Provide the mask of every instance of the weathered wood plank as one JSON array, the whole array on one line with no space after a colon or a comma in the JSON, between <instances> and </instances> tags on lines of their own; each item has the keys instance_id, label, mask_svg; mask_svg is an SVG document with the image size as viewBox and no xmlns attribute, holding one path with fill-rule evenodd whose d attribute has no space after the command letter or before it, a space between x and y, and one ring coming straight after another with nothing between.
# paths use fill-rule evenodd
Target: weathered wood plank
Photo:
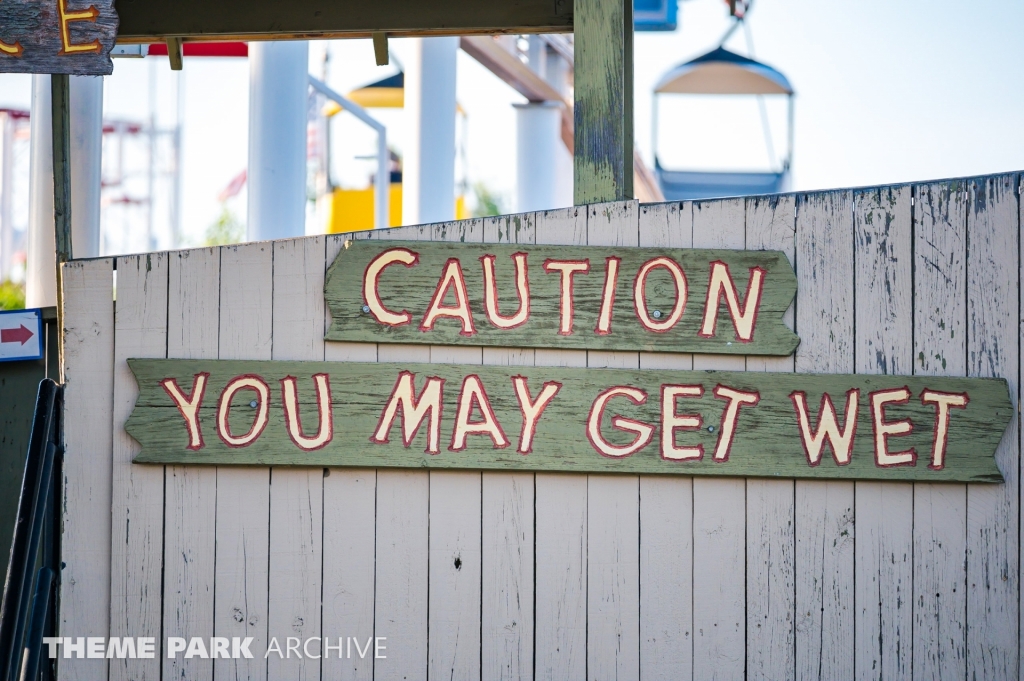
<instances>
[{"instance_id":1,"label":"weathered wood plank","mask_svg":"<svg viewBox=\"0 0 1024 681\"><path fill-rule=\"evenodd\" d=\"M427 650L429 477L425 472L379 470L377 476L377 512L375 606L375 637L382 637L391 642L386 658L374 660L374 678L391 680L425 678L428 666Z\"/></svg>"},{"instance_id":2,"label":"weathered wood plank","mask_svg":"<svg viewBox=\"0 0 1024 681\"><path fill-rule=\"evenodd\" d=\"M535 534L534 475L526 473L483 473L482 478L482 568L481 678L487 681L498 679L533 680L534 596L534 538Z\"/></svg>"},{"instance_id":3,"label":"weathered wood plank","mask_svg":"<svg viewBox=\"0 0 1024 681\"><path fill-rule=\"evenodd\" d=\"M428 612L428 678L480 678L481 597L481 473L431 471L430 476L430 494ZM434 224L432 239L437 242L478 243L483 239L483 219L475 219ZM482 363L482 349L477 347L430 346L431 363L462 363L473 365Z\"/></svg>"},{"instance_id":4,"label":"weathered wood plank","mask_svg":"<svg viewBox=\"0 0 1024 681\"><path fill-rule=\"evenodd\" d=\"M641 591L640 618L640 668L644 681L686 681L693 676L693 574L692 478L668 479L641 475L639 485L640 507L640 569ZM640 205L639 245L684 248L692 247L692 204L682 203ZM668 353L640 353L640 367L644 369L692 369L692 355Z\"/></svg>"},{"instance_id":5,"label":"weathered wood plank","mask_svg":"<svg viewBox=\"0 0 1024 681\"><path fill-rule=\"evenodd\" d=\"M963 680L967 675L966 542L967 494L965 485L940 485L915 482L914 501L914 626L913 675L915 679L943 681ZM966 259L968 194L965 182L920 185L914 188L914 374L919 375L966 375L967 263Z\"/></svg>"},{"instance_id":6,"label":"weathered wood plank","mask_svg":"<svg viewBox=\"0 0 1024 681\"><path fill-rule=\"evenodd\" d=\"M424 471L399 471L379 470L377 476L375 615L375 637L384 637L393 642L386 659L374 660L374 678L391 680L424 678L428 667L428 598L429 474ZM378 350L378 360L411 359L429 363L431 349L427 346L381 345Z\"/></svg>"},{"instance_id":7,"label":"weathered wood plank","mask_svg":"<svg viewBox=\"0 0 1024 681\"><path fill-rule=\"evenodd\" d=\"M640 669L639 478L634 476L603 477L588 476L588 516L587 674L590 679L621 678L639 678ZM588 245L636 247L639 239L639 206L635 201L587 206ZM587 367L639 368L639 354L635 352L610 352L588 351Z\"/></svg>"},{"instance_id":8,"label":"weathered wood plank","mask_svg":"<svg viewBox=\"0 0 1024 681\"><path fill-rule=\"evenodd\" d=\"M639 571L639 478L634 476L592 476L588 477L587 505L588 530L587 547L587 673L588 679L640 678L639 641L640 578ZM638 204L631 202L587 205L588 245L637 246L639 237ZM587 368L639 368L638 352L612 352L588 351Z\"/></svg>"},{"instance_id":9,"label":"weathered wood plank","mask_svg":"<svg viewBox=\"0 0 1024 681\"><path fill-rule=\"evenodd\" d=\"M118 17L113 0L101 0L90 3L56 0L46 3L30 0L5 0L0 9L0 73L72 74L77 75L108 75L112 73L112 63L109 53L117 39Z\"/></svg>"},{"instance_id":10,"label":"weathered wood plank","mask_svg":"<svg viewBox=\"0 0 1024 681\"><path fill-rule=\"evenodd\" d=\"M794 482L787 480L748 479L746 483L747 640L747 678L774 681L795 678L795 536L794 531L795 491ZM791 263L795 262L795 232L796 204L793 195L782 196L754 197L746 199L746 247L752 249L774 249L785 252ZM747 371L794 371L794 358L748 356L746 362ZM783 317L787 327L793 328L795 310L791 307Z\"/></svg>"},{"instance_id":11,"label":"weathered wood plank","mask_svg":"<svg viewBox=\"0 0 1024 681\"><path fill-rule=\"evenodd\" d=\"M323 525L323 468L292 470L275 468L271 473L270 502L270 538L268 636L294 636L303 639L321 634L322 556ZM321 290L324 281L326 248L323 237L274 242L273 307L273 338L272 357L276 360L322 360L324 356L323 332L325 321L325 310L322 298L309 292ZM273 654L268 657L268 678L274 679L286 677L307 681L320 678L320 659L284 658ZM309 419L305 428L313 429Z\"/></svg>"},{"instance_id":12,"label":"weathered wood plank","mask_svg":"<svg viewBox=\"0 0 1024 681\"><path fill-rule=\"evenodd\" d=\"M236 39L276 38L311 39L315 37L369 37L374 32L385 32L391 35L434 35L561 32L573 32L573 4L564 0L554 3L535 0L513 4L504 3L484 4L466 2L428 8L412 0L391 0L381 3L346 6L323 5L309 0L302 0L284 6L270 2L243 3L235 0L214 6L195 0L172 6L161 2L119 6L121 21L118 39L146 43L167 36L184 36L200 38L224 37Z\"/></svg>"},{"instance_id":13,"label":"weathered wood plank","mask_svg":"<svg viewBox=\"0 0 1024 681\"><path fill-rule=\"evenodd\" d=\"M535 674L537 679L565 679L569 681L583 681L587 675L587 475L558 475L538 473L535 477L536 558ZM536 240L537 244L587 244L587 210L583 206L537 213ZM537 366L561 366L586 367L586 351L539 349L534 352Z\"/></svg>"},{"instance_id":14,"label":"weathered wood plank","mask_svg":"<svg viewBox=\"0 0 1024 681\"><path fill-rule=\"evenodd\" d=\"M968 486L967 542L967 678L1016 678L1019 670L1019 453L1018 415L1014 417L997 450L996 461L1005 476L1007 484L989 489L977 486ZM1020 333L1019 300L1019 213L1016 175L1003 175L970 181L971 205L968 212L967 291L968 376L1004 376L1010 381L1011 400L1017 405Z\"/></svg>"},{"instance_id":15,"label":"weathered wood plank","mask_svg":"<svg viewBox=\"0 0 1024 681\"><path fill-rule=\"evenodd\" d=\"M270 469L265 467L221 467L217 469L216 555L214 635L228 637L252 637L251 651L267 650L270 489ZM273 250L271 244L265 242L222 247L221 252L219 356L224 359L271 359L273 336ZM253 658L221 659L214 660L214 678L242 679L260 681L267 680L267 662L255 653Z\"/></svg>"},{"instance_id":16,"label":"weathered wood plank","mask_svg":"<svg viewBox=\"0 0 1024 681\"><path fill-rule=\"evenodd\" d=\"M376 499L376 470L332 468L324 476L323 565L323 617L322 630L324 636L358 636L365 651L365 640L374 630L374 594ZM343 653L333 651L321 660L322 676L347 681L369 681L373 674L373 653L360 657L357 649L350 657L347 650ZM327 361L377 361L377 345L369 343L326 343L324 351ZM332 262L343 245L345 238L370 238L370 231L327 238L327 262ZM328 308L326 326L330 325L330 312Z\"/></svg>"},{"instance_id":17,"label":"weathered wood plank","mask_svg":"<svg viewBox=\"0 0 1024 681\"><path fill-rule=\"evenodd\" d=\"M854 678L854 555L853 483L845 482L796 482L795 521L796 549L796 676L797 680ZM796 261L798 265L798 292L796 306L796 330L802 339L795 358L796 371L850 371L853 367L853 247L852 198L849 192L839 191L797 197Z\"/></svg>"},{"instance_id":18,"label":"weathered wood plank","mask_svg":"<svg viewBox=\"0 0 1024 681\"><path fill-rule=\"evenodd\" d=\"M481 244L476 221L462 221L438 226L441 231L460 230L455 245L351 240L331 265L324 294L334 317L326 339L340 341L437 344L471 346L540 347L617 351L699 352L736 355L790 355L800 340L782 323L795 291L795 276L784 253L718 249L638 248L635 234L629 243L598 247L592 239L588 247L515 244ZM590 205L591 219L609 212L628 213L636 224L636 202Z\"/></svg>"},{"instance_id":19,"label":"weathered wood plank","mask_svg":"<svg viewBox=\"0 0 1024 681\"><path fill-rule=\"evenodd\" d=\"M164 501L164 469L158 466L134 466L132 462L140 447L123 429L136 400L138 388L126 361L130 357L164 357L166 353L168 274L168 254L141 255L117 258L117 295L114 324L114 374L111 560L111 595L110 636L151 636L156 643L157 655L154 659L131 658L111 660L109 670L111 681L155 681L160 679L163 653L161 638Z\"/></svg>"},{"instance_id":20,"label":"weathered wood plank","mask_svg":"<svg viewBox=\"0 0 1024 681\"><path fill-rule=\"evenodd\" d=\"M481 555L481 475L475 472L430 472L429 577L428 661L427 678L458 679L480 679ZM392 644L396 647L402 644L396 639Z\"/></svg>"},{"instance_id":21,"label":"weathered wood plank","mask_svg":"<svg viewBox=\"0 0 1024 681\"><path fill-rule=\"evenodd\" d=\"M65 305L64 330L64 432L63 485L65 502L62 511L61 559L65 565L60 581L60 631L95 637L110 635L111 582L111 453L113 442L113 425L109 416L113 405L114 347L113 259L107 258L64 264L62 282ZM89 681L108 677L107 660L70 658L59 662L61 679Z\"/></svg>"},{"instance_id":22,"label":"weathered wood plank","mask_svg":"<svg viewBox=\"0 0 1024 681\"><path fill-rule=\"evenodd\" d=\"M694 656L693 675L695 679L742 679L745 666L745 480L703 480L695 479L693 483L693 579L694 591L693 606ZM743 198L693 203L693 246L699 248L743 248L745 241L745 206ZM694 370L722 369L744 371L745 357L694 354ZM701 431L716 440L719 428L713 425L721 420L709 415L703 418ZM715 444L709 441L704 446L709 456L714 450Z\"/></svg>"},{"instance_id":23,"label":"weathered wood plank","mask_svg":"<svg viewBox=\"0 0 1024 681\"><path fill-rule=\"evenodd\" d=\"M574 0L574 44L577 56L574 78L574 204L579 205L603 201L617 201L633 199L633 5L625 0L604 0L600 2Z\"/></svg>"},{"instance_id":24,"label":"weathered wood plank","mask_svg":"<svg viewBox=\"0 0 1024 681\"><path fill-rule=\"evenodd\" d=\"M535 496L534 477L532 473L483 473L481 501L481 679L488 681L503 679L529 681L533 679L534 628ZM530 213L483 219L483 238L486 243L533 244L536 237L536 214ZM534 349L483 348L483 363L489 365L532 366L535 361Z\"/></svg>"},{"instance_id":25,"label":"weathered wood plank","mask_svg":"<svg viewBox=\"0 0 1024 681\"><path fill-rule=\"evenodd\" d=\"M164 579L163 635L186 638L199 637L208 640L213 634L216 525L209 520L216 517L217 473L216 468L196 466L169 466L166 470L165 490ZM217 358L219 335L219 296L209 295L220 288L220 248L203 248L170 253L169 260L167 352L169 357L195 359ZM173 658L164 657L163 672L166 678L185 678L201 681L213 678L213 660L197 656L188 658L179 653Z\"/></svg>"},{"instance_id":26,"label":"weathered wood plank","mask_svg":"<svg viewBox=\"0 0 1024 681\"><path fill-rule=\"evenodd\" d=\"M855 547L855 678L874 681L909 677L912 668L913 636L912 598L913 592L912 552L914 496L912 484L857 482L855 488L857 539ZM855 278L855 371L868 374L900 374L912 371L913 356L911 187L904 186L862 190L854 192ZM893 438L893 449L903 449Z\"/></svg>"}]
</instances>

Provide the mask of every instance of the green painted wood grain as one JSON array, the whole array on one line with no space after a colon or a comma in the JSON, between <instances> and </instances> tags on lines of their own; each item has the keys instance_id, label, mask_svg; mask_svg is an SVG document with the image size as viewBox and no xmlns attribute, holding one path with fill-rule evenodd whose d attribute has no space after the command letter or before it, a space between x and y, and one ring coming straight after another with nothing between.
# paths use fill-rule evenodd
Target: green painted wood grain
<instances>
[{"instance_id":1,"label":"green painted wood grain","mask_svg":"<svg viewBox=\"0 0 1024 681\"><path fill-rule=\"evenodd\" d=\"M328 270L324 293L333 321L325 336L327 340L396 343L698 353L717 354L790 355L800 340L782 321L796 293L796 278L786 256L781 251L752 251L433 243L408 242L350 241ZM634 312L633 282L639 268L649 259L664 255L675 259L686 272L689 298L681 321L667 333L644 331ZM767 270L753 340L748 343L738 342L724 298L720 301L716 335L707 339L698 335L704 312L711 263L718 259L728 264L742 302L746 294L750 267L759 266ZM453 318L440 318L431 332L418 330L448 258L458 257L464 272L476 333L470 337L460 335L461 323ZM512 316L519 306L512 253L527 252L531 307L530 321L517 329L501 330L488 323L483 306L483 273L479 257L494 254L499 311ZM412 323L398 327L383 326L370 314L363 312L363 274L369 262L384 250L404 246L419 254L419 265L408 268L398 264L385 269L380 278L380 296L386 308L410 311ZM561 274L545 272L541 264L547 259L590 259L590 273L574 276L574 333L570 336L558 336ZM602 337L594 333L604 285L606 257L613 255L621 257L611 334ZM648 276L646 289L649 309L669 313L675 301L675 286L667 271L658 268ZM450 293L446 304L454 304Z\"/></svg>"},{"instance_id":2,"label":"green painted wood grain","mask_svg":"<svg viewBox=\"0 0 1024 681\"><path fill-rule=\"evenodd\" d=\"M141 391L125 430L143 445L136 463L342 466L665 474L840 479L915 480L937 482L998 482L1002 480L993 455L1013 412L1005 379L995 379L853 375L811 375L782 373L590 369L445 365L441 364L129 359ZM678 413L701 413L704 429L677 433L678 445L703 443L706 457L700 462L673 462L660 459L657 434L650 446L625 459L600 457L585 436L585 424L592 402L600 391L612 385L635 385L650 394L645 405L633 406L624 399L612 400L602 429L609 441L626 445L633 436L610 428L614 413L658 425L661 384L703 384L705 397L679 399ZM425 423L408 449L402 445L396 421L388 444L373 444L369 440L399 374L403 370L414 372L418 391L430 375L445 379L440 454L425 454ZM820 466L807 466L790 397L793 390L804 390L815 425L821 393L828 392L841 412L850 388L861 389L857 432L851 464L837 467L826 447ZM269 425L253 446L233 449L221 443L214 429L219 394L230 379L243 373L262 376L271 388ZM313 373L330 374L335 431L332 442L319 451L302 452L289 440L284 421L279 379L289 375L299 378L300 414L309 436L315 427ZM890 440L892 451L915 447L919 453L916 467L879 468L875 465L868 393L877 389L908 386L914 397L908 405L888 405L886 419L910 418L914 433ZM481 377L497 417L512 445L498 451L487 436L469 436L466 451L448 451L462 378L471 373ZM183 419L158 382L172 376L188 391L196 372L211 374L200 417L206 446L189 452ZM539 421L532 454L517 454L521 417L511 381L513 375L527 376L532 396L537 396L545 380L564 384ZM935 411L919 402L924 388L970 394L970 404L965 410L952 410L945 469L928 470ZM724 404L710 392L717 384L761 393L760 404L742 409L729 462L712 461ZM232 407L232 433L246 433L252 420L251 393L242 392Z\"/></svg>"},{"instance_id":3,"label":"green painted wood grain","mask_svg":"<svg viewBox=\"0 0 1024 681\"><path fill-rule=\"evenodd\" d=\"M633 177L633 9L631 0L575 0L574 42L576 53L574 77L574 203L578 205L634 198Z\"/></svg>"}]
</instances>

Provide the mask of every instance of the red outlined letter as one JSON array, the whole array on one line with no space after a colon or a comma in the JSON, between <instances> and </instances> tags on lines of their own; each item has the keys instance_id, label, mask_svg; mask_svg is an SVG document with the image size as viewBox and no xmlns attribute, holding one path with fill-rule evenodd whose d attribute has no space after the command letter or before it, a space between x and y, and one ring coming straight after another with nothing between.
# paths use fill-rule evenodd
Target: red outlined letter
<instances>
[{"instance_id":1,"label":"red outlined letter","mask_svg":"<svg viewBox=\"0 0 1024 681\"><path fill-rule=\"evenodd\" d=\"M950 416L949 409L954 408L965 409L970 401L967 393L949 393L925 389L921 395L921 400L924 405L934 404L936 409L934 438L931 462L927 468L934 470L943 470L946 448L948 441L949 420Z\"/></svg>"},{"instance_id":2,"label":"red outlined letter","mask_svg":"<svg viewBox=\"0 0 1024 681\"><path fill-rule=\"evenodd\" d=\"M282 394L287 432L292 440L302 451L312 451L320 449L327 445L333 438L333 419L331 393L328 373L319 373L312 376L316 389L319 424L316 436L308 437L303 435L297 395L297 379L291 375L281 379Z\"/></svg>"},{"instance_id":3,"label":"red outlined letter","mask_svg":"<svg viewBox=\"0 0 1024 681\"><path fill-rule=\"evenodd\" d=\"M460 320L462 324L462 329L459 333L463 336L471 336L476 333L470 308L463 272L458 258L449 258L446 262L437 286L420 326L420 330L425 332L433 329L436 320L440 317L448 317ZM456 301L454 305L443 305L449 290L454 290Z\"/></svg>"},{"instance_id":4,"label":"red outlined letter","mask_svg":"<svg viewBox=\"0 0 1024 681\"><path fill-rule=\"evenodd\" d=\"M880 467L888 467L904 465L916 465L917 454L915 448L891 453L888 450L887 440L888 436L901 436L910 434L913 430L912 422L908 419L903 419L887 422L885 418L885 405L890 404L907 404L912 396L908 387L893 389L876 391L869 393L873 424L875 457L876 465Z\"/></svg>"},{"instance_id":5,"label":"red outlined letter","mask_svg":"<svg viewBox=\"0 0 1024 681\"><path fill-rule=\"evenodd\" d=\"M537 424L545 409L561 388L562 384L554 381L544 383L535 402L531 399L526 376L517 375L512 377L512 381L522 414L522 425L520 439L517 451L521 454L526 455L532 452L532 444Z\"/></svg>"},{"instance_id":6,"label":"red outlined letter","mask_svg":"<svg viewBox=\"0 0 1024 681\"><path fill-rule=\"evenodd\" d=\"M402 439L404 447L409 448L411 443L424 419L429 415L426 453L437 455L440 451L440 426L443 404L443 391L444 379L437 377L428 377L425 384L417 398L414 383L415 375L408 371L401 371L387 403L383 410L374 433L369 440L376 444L388 443L390 430L400 408L402 413Z\"/></svg>"},{"instance_id":7,"label":"red outlined letter","mask_svg":"<svg viewBox=\"0 0 1024 681\"><path fill-rule=\"evenodd\" d=\"M512 329L520 326L528 321L530 313L530 295L528 273L527 253L517 252L511 256L515 264L515 275L516 287L520 301L518 311L512 316L502 316L499 310L498 296L495 273L495 256L489 254L479 257L483 267L484 281L484 306L487 319L494 326L501 329Z\"/></svg>"},{"instance_id":8,"label":"red outlined letter","mask_svg":"<svg viewBox=\"0 0 1024 681\"><path fill-rule=\"evenodd\" d=\"M573 333L574 310L573 283L575 273L588 273L590 269L589 259L577 261L546 259L543 264L543 268L547 272L557 271L561 273L560 292L560 319L558 335L568 336Z\"/></svg>"},{"instance_id":9,"label":"red outlined letter","mask_svg":"<svg viewBox=\"0 0 1024 681\"><path fill-rule=\"evenodd\" d=\"M647 446L653 438L654 426L618 415L614 415L611 420L612 426L616 429L637 434L634 441L627 445L615 445L607 441L601 433L601 426L605 409L612 397L621 396L626 398L636 405L645 404L648 394L640 389L630 386L613 386L599 393L593 403L587 421L587 435L594 449L604 457L621 458L627 457Z\"/></svg>"},{"instance_id":10,"label":"red outlined letter","mask_svg":"<svg viewBox=\"0 0 1024 681\"><path fill-rule=\"evenodd\" d=\"M606 259L606 272L602 298L602 302L595 331L596 335L607 335L611 334L612 317L615 299L615 295L621 258L609 255Z\"/></svg>"},{"instance_id":11,"label":"red outlined letter","mask_svg":"<svg viewBox=\"0 0 1024 681\"><path fill-rule=\"evenodd\" d=\"M721 297L723 293L736 331L736 339L741 342L752 342L754 334L766 271L760 267L749 268L750 276L746 296L742 307L740 306L737 288L732 278L727 263L713 260L709 277L709 285L702 326L698 335L702 337L713 337L716 333L717 319Z\"/></svg>"},{"instance_id":12,"label":"red outlined letter","mask_svg":"<svg viewBox=\"0 0 1024 681\"><path fill-rule=\"evenodd\" d=\"M688 297L688 286L685 274L680 265L673 259L665 256L661 256L647 261L639 269L634 282L634 309L639 320L644 329L658 333L664 333L671 329L679 322L683 315ZM652 271L658 268L667 269L672 276L676 292L676 299L671 313L658 319L653 319L647 309L646 294L646 284L647 278Z\"/></svg>"},{"instance_id":13,"label":"red outlined letter","mask_svg":"<svg viewBox=\"0 0 1024 681\"><path fill-rule=\"evenodd\" d=\"M468 435L488 435L492 440L493 448L500 449L507 448L510 444L494 413L485 389L479 377L473 373L464 378L458 401L452 438L449 451L463 451L466 447L466 439ZM479 408L482 418L477 421L470 421L474 407Z\"/></svg>"},{"instance_id":14,"label":"red outlined letter","mask_svg":"<svg viewBox=\"0 0 1024 681\"><path fill-rule=\"evenodd\" d=\"M192 390L188 396L183 393L177 383L176 379L168 378L161 380L160 384L174 402L185 421L189 442L187 449L194 451L202 449L204 445L199 418L199 411L204 395L209 373L203 372L194 375Z\"/></svg>"},{"instance_id":15,"label":"red outlined letter","mask_svg":"<svg viewBox=\"0 0 1024 681\"><path fill-rule=\"evenodd\" d=\"M723 411L720 434L713 457L716 462L724 462L728 461L730 451L738 421L738 415L741 405L756 406L761 398L758 391L749 392L741 391L719 384L714 388L713 393L716 398L729 400Z\"/></svg>"},{"instance_id":16,"label":"red outlined letter","mask_svg":"<svg viewBox=\"0 0 1024 681\"><path fill-rule=\"evenodd\" d=\"M379 279L385 268L397 263L402 263L407 268L416 265L419 259L418 253L402 248L391 248L381 253L371 260L364 272L363 285L363 293L364 301L371 313L378 322L390 326L399 326L410 323L411 315L408 311L396 312L387 309L380 300L379 293Z\"/></svg>"},{"instance_id":17,"label":"red outlined letter","mask_svg":"<svg viewBox=\"0 0 1024 681\"><path fill-rule=\"evenodd\" d=\"M217 429L220 439L228 446L234 448L246 447L255 442L262 433L269 420L269 404L270 390L266 382L260 376L249 374L234 377L225 387L219 399L217 414ZM253 423L248 432L237 437L231 433L229 419L232 400L235 394L243 390L251 390L256 393L257 399L256 412Z\"/></svg>"},{"instance_id":18,"label":"red outlined letter","mask_svg":"<svg viewBox=\"0 0 1024 681\"><path fill-rule=\"evenodd\" d=\"M702 416L698 414L678 414L676 410L676 399L680 397L701 397L705 391L702 385L679 385L663 384L661 388L661 457L666 460L679 461L700 461L703 457L704 451L702 443L695 446L676 446L675 441L675 431L680 430L698 430L702 424Z\"/></svg>"},{"instance_id":19,"label":"red outlined letter","mask_svg":"<svg viewBox=\"0 0 1024 681\"><path fill-rule=\"evenodd\" d=\"M101 46L99 40L94 40L88 43L78 44L71 44L69 23L77 21L84 21L95 22L99 12L94 5L85 10L72 12L67 10L67 0L57 0L59 16L59 25L62 41L62 48L59 54L64 54L94 52L101 52Z\"/></svg>"},{"instance_id":20,"label":"red outlined letter","mask_svg":"<svg viewBox=\"0 0 1024 681\"><path fill-rule=\"evenodd\" d=\"M830 444L836 464L842 466L850 462L857 425L857 416L859 408L859 389L852 389L846 392L845 419L842 430L837 423L837 414L829 393L823 393L820 404L817 430L812 432L807 407L806 393L802 391L795 391L789 395L794 405L804 451L810 466L816 466L820 463L825 442Z\"/></svg>"}]
</instances>

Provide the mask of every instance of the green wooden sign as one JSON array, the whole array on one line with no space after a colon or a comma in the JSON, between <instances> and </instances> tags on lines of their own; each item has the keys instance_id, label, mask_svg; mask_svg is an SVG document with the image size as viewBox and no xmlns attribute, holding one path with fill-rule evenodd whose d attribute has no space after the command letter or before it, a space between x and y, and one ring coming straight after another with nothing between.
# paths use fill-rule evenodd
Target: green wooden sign
<instances>
[{"instance_id":1,"label":"green wooden sign","mask_svg":"<svg viewBox=\"0 0 1024 681\"><path fill-rule=\"evenodd\" d=\"M326 334L327 340L486 346L768 355L790 355L800 341L782 320L796 293L796 277L784 254L777 251L746 251L366 241L348 241L328 271L324 293L334 319Z\"/></svg>"},{"instance_id":2,"label":"green wooden sign","mask_svg":"<svg viewBox=\"0 0 1024 681\"><path fill-rule=\"evenodd\" d=\"M993 454L1013 413L1006 381L1000 379L670 371L365 363L129 359L141 392L126 429L142 446L138 463L297 465L859 479L982 482L1002 482Z\"/></svg>"}]
</instances>

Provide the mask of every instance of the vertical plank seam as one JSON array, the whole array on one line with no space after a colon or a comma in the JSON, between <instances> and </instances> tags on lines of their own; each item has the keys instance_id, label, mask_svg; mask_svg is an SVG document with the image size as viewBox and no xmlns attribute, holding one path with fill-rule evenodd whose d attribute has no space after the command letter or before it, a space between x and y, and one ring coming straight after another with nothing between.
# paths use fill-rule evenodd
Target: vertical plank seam
<instances>
[{"instance_id":1,"label":"vertical plank seam","mask_svg":"<svg viewBox=\"0 0 1024 681\"><path fill-rule=\"evenodd\" d=\"M271 572L270 568L271 554L271 539L272 503L273 466L268 466L267 507L268 512L267 519L267 587L266 591L267 605L264 616L264 623L267 632L266 637L269 647L270 637L270 584ZM270 352L271 360L274 356L274 292L276 287L275 272L277 247L272 241L269 245L271 256L270 306L271 310L270 329L271 333ZM264 656L265 675L269 680L269 655Z\"/></svg>"},{"instance_id":2,"label":"vertical plank seam","mask_svg":"<svg viewBox=\"0 0 1024 681\"><path fill-rule=\"evenodd\" d=\"M910 375L915 375L917 368L914 359L914 351L916 347L916 317L917 309L916 237L917 229L916 200L916 187L909 185L910 205L910 328L911 333L910 354ZM916 564L916 542L914 538L916 534L916 498L917 484L912 484L911 488L910 579L910 640L909 663L910 678L914 679L914 648L916 624L915 610L916 576L914 568Z\"/></svg>"},{"instance_id":3,"label":"vertical plank seam","mask_svg":"<svg viewBox=\"0 0 1024 681\"><path fill-rule=\"evenodd\" d=\"M325 573L324 566L326 550L324 550L325 544L324 537L326 501L326 489L325 478L329 474L329 470L326 466L322 468L320 489L321 493L321 526L320 549L320 589L319 600L320 612L319 616L320 656L317 660L319 671L317 678L322 681L323 677L323 661L324 629L323 625L324 621L324 591ZM330 265L328 258L331 240L329 235L324 237L324 254L322 267L325 281L327 270ZM326 333L326 317L327 311L326 306L321 320L322 324L321 334ZM323 343L322 349L323 361L327 360L327 345Z\"/></svg>"},{"instance_id":4,"label":"vertical plank seam","mask_svg":"<svg viewBox=\"0 0 1024 681\"><path fill-rule=\"evenodd\" d=\"M970 368L972 329L970 325L970 312L971 248L970 214L975 204L975 184L971 182L964 187L964 204L963 231L965 244L964 261L964 297L965 301L964 312L964 327L966 337L964 343L964 365L967 375L971 374ZM965 484L964 526L965 534L963 566L964 580L964 625L963 629L964 649L964 680L969 681L970 667L969 660L971 656L969 643L971 624L968 618L971 600L969 584L970 526L969 522L970 486Z\"/></svg>"},{"instance_id":5,"label":"vertical plank seam","mask_svg":"<svg viewBox=\"0 0 1024 681\"><path fill-rule=\"evenodd\" d=\"M1020 559L1021 533L1021 485L1022 475L1020 461L1022 425L1021 427L1020 408L1022 392L1021 383L1021 364L1020 360L1021 350L1020 340L1021 332L1021 298L1020 294L1021 251L1020 237L1021 219L1020 176L1012 175L1012 184L1017 189L1016 194L1017 204L1015 212L1017 219L1017 229L1018 241L1017 245L1018 313L1018 324L1016 336L1017 342L1017 391L1018 395L1017 408L1018 417L1017 430L1018 434L1017 451L1018 464L1017 515L1017 540L1018 578L1017 589L1018 615L1017 674L1019 680L1021 676L1021 624L1021 563Z\"/></svg>"},{"instance_id":6,"label":"vertical plank seam","mask_svg":"<svg viewBox=\"0 0 1024 681\"><path fill-rule=\"evenodd\" d=\"M166 533L167 495L167 466L162 466L163 476L162 493L163 497L162 508L161 553L161 570L159 603L160 601L160 643L162 648L165 643L165 633L164 629L166 585L165 581L166 571ZM170 273L170 258L168 255L166 272L167 280L166 285L164 339L165 344L164 357L167 357L169 349ZM163 681L164 673L164 667L162 663L157 665L159 679ZM147 270L149 261L150 255L147 255Z\"/></svg>"},{"instance_id":7,"label":"vertical plank seam","mask_svg":"<svg viewBox=\"0 0 1024 681\"><path fill-rule=\"evenodd\" d=\"M857 357L858 353L857 332L857 281L858 251L857 246L858 226L857 213L858 193L850 191L848 195L849 201L849 215L851 219L852 259L851 271L852 285L850 290L853 309L851 317L852 331L852 373L858 374ZM853 677L857 679L857 621L858 617L857 608L857 546L858 542L857 517L858 483L854 480L853 487L852 514L853 523L852 550L852 582L853 627L852 636L853 646L852 665Z\"/></svg>"}]
</instances>

